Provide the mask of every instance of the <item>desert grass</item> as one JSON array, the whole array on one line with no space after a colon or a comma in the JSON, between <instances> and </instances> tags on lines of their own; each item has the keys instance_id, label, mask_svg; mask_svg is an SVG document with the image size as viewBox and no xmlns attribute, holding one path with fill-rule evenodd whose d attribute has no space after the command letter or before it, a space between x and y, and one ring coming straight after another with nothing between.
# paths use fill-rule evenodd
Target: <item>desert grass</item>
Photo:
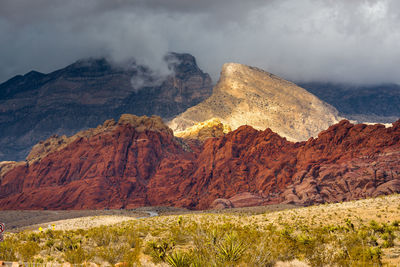
<instances>
[{"instance_id":1,"label":"desert grass","mask_svg":"<svg viewBox=\"0 0 400 267\"><path fill-rule=\"evenodd\" d=\"M89 262L104 266L113 266L122 262L127 266L383 266L398 266L400 259L400 195L392 195L383 197L342 203L329 204L250 215L249 212L240 213L227 210L223 213L208 212L177 215L166 215L138 220L130 218L111 225L101 225L94 223L96 219L90 217L85 221L71 221L69 226L41 232L33 231L24 231L17 233L6 233L4 242L0 244L0 260L61 264L67 262L80 266Z\"/></svg>"}]
</instances>

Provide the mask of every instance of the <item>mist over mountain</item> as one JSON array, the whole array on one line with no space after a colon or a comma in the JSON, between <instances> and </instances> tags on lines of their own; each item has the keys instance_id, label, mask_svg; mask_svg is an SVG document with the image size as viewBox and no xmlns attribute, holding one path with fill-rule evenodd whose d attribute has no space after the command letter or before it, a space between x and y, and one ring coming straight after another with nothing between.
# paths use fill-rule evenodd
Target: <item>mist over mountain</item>
<instances>
[{"instance_id":1,"label":"mist over mountain","mask_svg":"<svg viewBox=\"0 0 400 267\"><path fill-rule=\"evenodd\" d=\"M212 88L210 76L202 71L197 65L195 58L188 54L169 53L165 58L164 64L168 65L171 74L164 76L145 66L139 65L134 62L124 67L113 64L104 58L80 60L62 69L57 70L48 74L32 71L24 75L18 75L0 85L0 160L23 160L32 146L39 141L45 139L54 134L72 134L79 130L95 126L107 119L118 118L121 114L126 113L141 115L158 115L164 118L169 119L207 98L211 93Z\"/></svg>"},{"instance_id":2,"label":"mist over mountain","mask_svg":"<svg viewBox=\"0 0 400 267\"><path fill-rule=\"evenodd\" d=\"M183 51L194 55L199 61L199 66L209 72L216 82L223 63L236 62L261 68L292 81L319 81L374 84L389 83L400 83L400 51L398 47L400 40L400 2L395 0L346 0L326 1L304 0L250 0L246 1L234 0L229 1L221 0L188 1L176 0L129 0L111 1L104 0L88 1L72 0L68 1L58 0L1 0L0 5L0 44L2 48L0 66L0 82L20 73L25 73L33 69L46 73L61 68L76 60L89 57L108 57L118 62L133 56L139 64L165 70L162 58L167 51Z\"/></svg>"}]
</instances>

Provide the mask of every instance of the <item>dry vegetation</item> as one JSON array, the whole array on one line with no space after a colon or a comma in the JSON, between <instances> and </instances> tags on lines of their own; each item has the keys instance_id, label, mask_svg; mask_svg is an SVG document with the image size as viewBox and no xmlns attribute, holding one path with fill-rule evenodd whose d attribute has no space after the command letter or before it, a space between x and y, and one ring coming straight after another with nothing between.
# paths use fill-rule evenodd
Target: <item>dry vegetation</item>
<instances>
[{"instance_id":1,"label":"dry vegetation","mask_svg":"<svg viewBox=\"0 0 400 267\"><path fill-rule=\"evenodd\" d=\"M0 244L0 258L4 260L34 262L41 264L48 262L56 263L69 262L79 266L86 262L112 266L120 262L125 262L127 266L268 266L308 266L378 266L382 265L396 266L400 265L400 195L393 195L385 197L343 203L322 205L288 210L260 212L260 208L227 211L223 213L197 213L177 215L166 215L138 220L131 220L108 226L99 226L86 229L79 229L82 225L77 225L71 230L48 230L44 232L24 231L17 233L7 233L4 242ZM255 209L257 214L250 215Z\"/></svg>"},{"instance_id":2,"label":"dry vegetation","mask_svg":"<svg viewBox=\"0 0 400 267\"><path fill-rule=\"evenodd\" d=\"M0 211L0 222L4 223L6 224L7 232L15 232L23 230L31 230L38 229L39 226L47 226L49 222L58 221L56 227L61 227L60 220L65 221L67 227L82 227L67 220L74 219L77 223L79 218L85 218L93 216L106 216L115 218L130 217L131 219L137 217L143 217L147 215L146 209L140 208L142 209L128 210L10 210Z\"/></svg>"}]
</instances>

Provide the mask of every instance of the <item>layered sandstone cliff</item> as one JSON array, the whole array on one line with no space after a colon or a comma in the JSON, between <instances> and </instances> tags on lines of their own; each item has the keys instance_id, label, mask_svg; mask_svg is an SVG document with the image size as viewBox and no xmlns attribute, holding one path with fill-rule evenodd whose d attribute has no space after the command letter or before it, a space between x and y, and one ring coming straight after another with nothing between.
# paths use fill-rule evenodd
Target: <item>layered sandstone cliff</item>
<instances>
[{"instance_id":1,"label":"layered sandstone cliff","mask_svg":"<svg viewBox=\"0 0 400 267\"><path fill-rule=\"evenodd\" d=\"M8 168L1 171L0 188L0 209L83 209L128 208L153 205L163 205L202 209L213 207L228 207L285 203L309 204L350 200L400 192L400 119L387 129L382 125L352 124L344 120L305 142L292 143L269 129L260 131L246 125L219 137L209 138L202 143L186 143L173 135L171 129L164 125L159 117L139 117L131 115L123 115L118 122L109 121L95 129L80 133L57 146L58 142L48 141L52 149L38 149L33 160L21 164L7 163Z\"/></svg>"},{"instance_id":2,"label":"layered sandstone cliff","mask_svg":"<svg viewBox=\"0 0 400 267\"><path fill-rule=\"evenodd\" d=\"M294 84L262 70L256 68L234 63L228 63L223 65L219 82L214 88L212 96L202 102L179 115L167 124L175 131L182 131L196 123L215 118L235 129L242 125L250 125L256 129L263 130L269 128L282 136L294 141L305 140L316 135L321 131L338 122L338 118L336 109L322 101L310 93Z\"/></svg>"}]
</instances>

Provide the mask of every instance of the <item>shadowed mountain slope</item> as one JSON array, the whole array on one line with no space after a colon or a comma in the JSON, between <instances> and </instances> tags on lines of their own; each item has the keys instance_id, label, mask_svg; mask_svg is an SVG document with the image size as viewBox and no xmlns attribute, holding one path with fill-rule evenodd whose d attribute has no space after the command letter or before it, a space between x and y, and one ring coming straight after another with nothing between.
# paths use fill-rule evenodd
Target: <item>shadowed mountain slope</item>
<instances>
[{"instance_id":1,"label":"shadowed mountain slope","mask_svg":"<svg viewBox=\"0 0 400 267\"><path fill-rule=\"evenodd\" d=\"M365 85L338 84L330 83L312 82L314 83L300 83L301 86L336 108L344 117L362 122L379 122L388 123L392 122L400 117L400 86L395 84Z\"/></svg>"},{"instance_id":2,"label":"shadowed mountain slope","mask_svg":"<svg viewBox=\"0 0 400 267\"><path fill-rule=\"evenodd\" d=\"M121 114L128 113L140 115L158 115L166 119L170 119L190 107L199 103L211 95L212 85L209 75L200 70L193 56L186 54L170 53L164 58L171 72L169 76L161 76L150 69L134 63L128 66L122 67L112 64L105 59L90 59L80 60L62 69L46 74L33 71L23 76L20 75L0 84L0 160L20 160L24 159L34 144L54 134L71 135L82 129L93 127L110 118L117 119Z\"/></svg>"}]
</instances>

